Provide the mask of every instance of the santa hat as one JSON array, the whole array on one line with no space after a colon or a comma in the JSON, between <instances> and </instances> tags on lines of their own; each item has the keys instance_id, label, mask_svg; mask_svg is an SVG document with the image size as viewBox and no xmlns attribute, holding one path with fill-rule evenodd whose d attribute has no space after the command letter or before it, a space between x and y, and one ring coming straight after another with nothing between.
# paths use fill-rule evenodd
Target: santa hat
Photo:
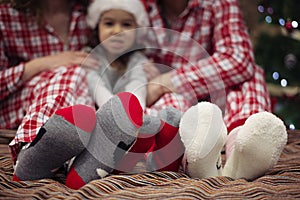
<instances>
[{"instance_id":1,"label":"santa hat","mask_svg":"<svg viewBox=\"0 0 300 200\"><path fill-rule=\"evenodd\" d=\"M90 27L94 29L96 27L103 12L113 9L118 9L123 10L130 13L134 16L139 27L142 27L149 26L149 22L147 13L144 1L140 0L93 0L88 9L88 11L87 22Z\"/></svg>"}]
</instances>

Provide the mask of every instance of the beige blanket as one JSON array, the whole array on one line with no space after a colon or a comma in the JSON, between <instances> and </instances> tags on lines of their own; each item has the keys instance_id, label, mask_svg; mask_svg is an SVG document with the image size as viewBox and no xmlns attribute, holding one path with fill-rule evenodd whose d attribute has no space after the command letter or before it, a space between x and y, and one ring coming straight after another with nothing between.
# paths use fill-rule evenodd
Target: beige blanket
<instances>
[{"instance_id":1,"label":"beige blanket","mask_svg":"<svg viewBox=\"0 0 300 200\"><path fill-rule=\"evenodd\" d=\"M0 199L77 199L161 199L239 199L293 199L300 198L300 131L289 131L289 138L288 143L285 148L277 165L263 176L251 182L242 179L234 180L227 177L218 177L202 179L193 179L182 173L166 172L142 173L127 175L112 175L108 177L90 182L79 190L73 190L68 188L63 184L64 176L58 176L54 179L45 179L36 181L16 182L11 181L13 172L12 165L8 151L7 144L0 145Z\"/></svg>"}]
</instances>

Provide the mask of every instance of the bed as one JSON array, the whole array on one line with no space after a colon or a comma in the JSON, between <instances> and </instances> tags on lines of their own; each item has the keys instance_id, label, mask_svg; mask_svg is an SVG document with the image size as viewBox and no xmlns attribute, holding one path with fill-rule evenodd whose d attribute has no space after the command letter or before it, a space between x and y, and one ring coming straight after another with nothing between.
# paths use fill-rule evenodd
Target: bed
<instances>
[{"instance_id":1,"label":"bed","mask_svg":"<svg viewBox=\"0 0 300 200\"><path fill-rule=\"evenodd\" d=\"M300 198L300 131L288 131L288 142L276 166L270 170L263 176L253 181L247 181L242 179L234 180L228 177L215 177L202 179L192 178L183 173L165 172L139 173L134 174L112 175L102 179L92 181L77 191L67 188L63 183L65 177L62 173L51 179L46 179L34 181L17 182L11 181L13 170L11 160L7 144L11 138L11 132L0 130L0 199L79 199L250 199L293 199Z\"/></svg>"}]
</instances>

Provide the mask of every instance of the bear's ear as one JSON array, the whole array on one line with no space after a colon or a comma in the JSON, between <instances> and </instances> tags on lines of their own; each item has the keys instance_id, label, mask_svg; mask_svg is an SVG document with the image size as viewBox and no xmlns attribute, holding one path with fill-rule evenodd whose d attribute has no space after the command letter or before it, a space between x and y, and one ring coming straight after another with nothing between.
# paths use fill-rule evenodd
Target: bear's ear
<instances>
[{"instance_id":1,"label":"bear's ear","mask_svg":"<svg viewBox=\"0 0 300 200\"><path fill-rule=\"evenodd\" d=\"M226 139L227 134L227 130L222 118L222 113L218 106L214 104L207 102L200 102L196 105L191 107L184 113L180 122L179 131L181 138L185 145L185 147L189 147L195 143L199 143L197 146L197 152L193 152L196 156L197 154L197 158L204 158L211 152L218 142L222 141L224 144Z\"/></svg>"}]
</instances>

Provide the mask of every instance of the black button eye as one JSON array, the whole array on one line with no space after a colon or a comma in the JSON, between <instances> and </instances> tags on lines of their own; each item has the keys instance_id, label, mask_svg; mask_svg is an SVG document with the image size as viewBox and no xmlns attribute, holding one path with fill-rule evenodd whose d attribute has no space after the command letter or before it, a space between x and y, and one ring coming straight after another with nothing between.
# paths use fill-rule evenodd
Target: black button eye
<instances>
[{"instance_id":1,"label":"black button eye","mask_svg":"<svg viewBox=\"0 0 300 200\"><path fill-rule=\"evenodd\" d=\"M220 167L222 167L220 158L219 158L216 164L217 171L218 170L222 168Z\"/></svg>"}]
</instances>

